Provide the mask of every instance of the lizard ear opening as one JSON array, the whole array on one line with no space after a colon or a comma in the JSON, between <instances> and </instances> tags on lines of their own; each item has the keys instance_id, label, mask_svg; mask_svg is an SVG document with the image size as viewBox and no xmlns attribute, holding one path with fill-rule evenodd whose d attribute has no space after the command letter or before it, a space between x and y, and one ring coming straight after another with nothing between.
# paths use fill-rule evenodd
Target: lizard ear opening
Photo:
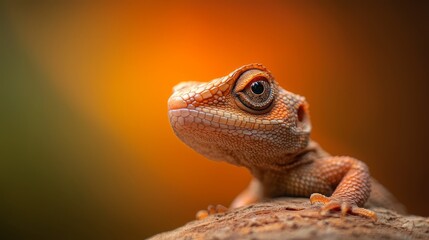
<instances>
[{"instance_id":1,"label":"lizard ear opening","mask_svg":"<svg viewBox=\"0 0 429 240\"><path fill-rule=\"evenodd\" d=\"M303 122L306 116L305 110L303 105L300 105L297 112L298 117L298 121L301 122Z\"/></svg>"},{"instance_id":2,"label":"lizard ear opening","mask_svg":"<svg viewBox=\"0 0 429 240\"><path fill-rule=\"evenodd\" d=\"M308 114L308 105L304 104L306 103L301 103L303 104L300 104L297 110L297 127L298 127L303 130L308 130L310 127L310 122Z\"/></svg>"}]
</instances>

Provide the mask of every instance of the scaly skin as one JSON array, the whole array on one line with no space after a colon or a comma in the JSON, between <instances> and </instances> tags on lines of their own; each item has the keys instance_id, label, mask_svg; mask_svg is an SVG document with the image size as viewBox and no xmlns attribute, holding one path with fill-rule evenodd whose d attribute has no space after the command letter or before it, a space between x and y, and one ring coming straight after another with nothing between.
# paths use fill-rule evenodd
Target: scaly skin
<instances>
[{"instance_id":1,"label":"scaly skin","mask_svg":"<svg viewBox=\"0 0 429 240\"><path fill-rule=\"evenodd\" d=\"M280 87L268 70L260 64L249 64L237 69L227 76L206 83L194 82L186 82L178 84L168 102L169 114L171 125L177 136L184 142L198 152L211 159L224 161L248 168L254 177L248 188L241 193L232 203L231 208L235 208L268 198L282 196L293 196L310 197L310 201L324 203L320 214L325 214L331 210L341 210L342 214L351 213L376 219L376 213L361 207L367 202L372 189L370 201L376 206L382 206L402 211L401 207L394 199L389 192L371 178L367 167L362 161L346 156L331 156L320 148L310 137L311 126L308 114L308 104L303 97L287 91ZM208 211L200 212L198 218L202 218L210 214L226 210L220 206L210 206Z\"/></svg>"}]
</instances>

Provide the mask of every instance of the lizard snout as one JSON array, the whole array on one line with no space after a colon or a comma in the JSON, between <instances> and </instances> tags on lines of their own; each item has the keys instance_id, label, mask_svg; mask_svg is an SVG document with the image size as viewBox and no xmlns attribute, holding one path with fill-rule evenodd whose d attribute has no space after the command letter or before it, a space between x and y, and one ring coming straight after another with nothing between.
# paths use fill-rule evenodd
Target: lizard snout
<instances>
[{"instance_id":1,"label":"lizard snout","mask_svg":"<svg viewBox=\"0 0 429 240\"><path fill-rule=\"evenodd\" d=\"M169 110L173 110L178 109L185 108L189 105L181 97L177 96L173 96L169 98L168 103L168 108Z\"/></svg>"}]
</instances>

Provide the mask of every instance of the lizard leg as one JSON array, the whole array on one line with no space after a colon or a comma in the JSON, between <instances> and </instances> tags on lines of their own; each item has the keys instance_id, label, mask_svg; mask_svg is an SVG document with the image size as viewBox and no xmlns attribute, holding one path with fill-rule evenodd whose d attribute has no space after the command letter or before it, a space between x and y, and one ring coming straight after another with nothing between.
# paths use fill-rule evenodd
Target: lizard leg
<instances>
[{"instance_id":1,"label":"lizard leg","mask_svg":"<svg viewBox=\"0 0 429 240\"><path fill-rule=\"evenodd\" d=\"M231 204L230 208L232 209L237 208L257 202L259 202L263 197L263 187L260 181L255 178L253 178L247 188L236 197Z\"/></svg>"},{"instance_id":2,"label":"lizard leg","mask_svg":"<svg viewBox=\"0 0 429 240\"><path fill-rule=\"evenodd\" d=\"M238 208L247 205L260 201L262 198L262 186L260 182L255 177L250 183L248 187L235 198L231 204L230 209ZM200 220L212 215L228 211L228 209L222 205L218 205L214 206L210 204L206 210L202 210L198 211L196 215L196 219Z\"/></svg>"},{"instance_id":3,"label":"lizard leg","mask_svg":"<svg viewBox=\"0 0 429 240\"><path fill-rule=\"evenodd\" d=\"M371 186L369 174L367 167L364 163L355 159L348 157L330 157L322 160L316 161L315 165L320 165L319 170L328 182L327 183L337 187L330 198L318 193L313 193L310 197L310 202L313 203L318 202L324 204L321 210L321 214L324 215L333 210L340 210L343 216L349 213L368 217L374 220L378 220L376 214L372 211L360 207L368 200Z\"/></svg>"}]
</instances>

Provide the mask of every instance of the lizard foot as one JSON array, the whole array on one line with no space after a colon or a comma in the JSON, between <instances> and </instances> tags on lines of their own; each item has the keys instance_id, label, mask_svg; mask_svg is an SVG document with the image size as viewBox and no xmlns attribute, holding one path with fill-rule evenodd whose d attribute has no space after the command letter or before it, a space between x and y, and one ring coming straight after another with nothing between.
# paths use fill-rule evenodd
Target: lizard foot
<instances>
[{"instance_id":1,"label":"lizard foot","mask_svg":"<svg viewBox=\"0 0 429 240\"><path fill-rule=\"evenodd\" d=\"M201 210L196 213L196 218L197 220L201 220L204 219L210 215L218 214L219 213L223 213L227 211L229 209L224 206L219 204L215 206L211 205L208 206L207 210Z\"/></svg>"},{"instance_id":2,"label":"lizard foot","mask_svg":"<svg viewBox=\"0 0 429 240\"><path fill-rule=\"evenodd\" d=\"M310 200L311 204L318 202L319 203L323 203L324 205L321 210L320 213L321 215L325 215L332 210L341 210L342 216L344 216L348 213L355 214L353 215L358 215L370 218L375 221L377 221L377 217L376 213L370 210L363 208L359 207L355 204L352 204L344 200L327 197L321 194L317 193L313 193L310 197Z\"/></svg>"}]
</instances>

